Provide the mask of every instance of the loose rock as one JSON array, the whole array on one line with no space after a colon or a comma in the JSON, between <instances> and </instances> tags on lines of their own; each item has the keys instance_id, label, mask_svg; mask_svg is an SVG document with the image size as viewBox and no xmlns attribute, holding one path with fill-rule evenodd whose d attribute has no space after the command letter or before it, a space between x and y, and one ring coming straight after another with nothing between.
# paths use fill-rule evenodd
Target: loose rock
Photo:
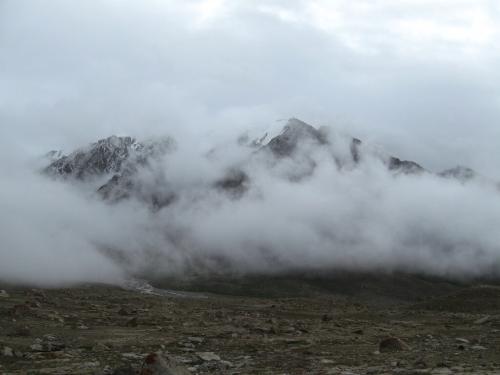
<instances>
[{"instance_id":1,"label":"loose rock","mask_svg":"<svg viewBox=\"0 0 500 375\"><path fill-rule=\"evenodd\" d=\"M400 339L396 337L391 336L384 339L380 341L379 346L379 350L381 353L384 352L403 351L409 349L408 345Z\"/></svg>"},{"instance_id":2,"label":"loose rock","mask_svg":"<svg viewBox=\"0 0 500 375\"><path fill-rule=\"evenodd\" d=\"M13 350L9 347L5 346L2 351L2 355L6 357L13 357L14 355L14 354Z\"/></svg>"},{"instance_id":3,"label":"loose rock","mask_svg":"<svg viewBox=\"0 0 500 375\"><path fill-rule=\"evenodd\" d=\"M8 334L8 336L28 337L32 335L31 329L27 326L15 326Z\"/></svg>"},{"instance_id":4,"label":"loose rock","mask_svg":"<svg viewBox=\"0 0 500 375\"><path fill-rule=\"evenodd\" d=\"M30 314L31 310L31 308L26 304L16 304L18 305L14 305L9 311L10 315L14 317L20 317L25 316Z\"/></svg>"},{"instance_id":5,"label":"loose rock","mask_svg":"<svg viewBox=\"0 0 500 375\"><path fill-rule=\"evenodd\" d=\"M490 316L488 315L484 317L476 320L475 322L474 320L474 324L480 325L486 323L490 320Z\"/></svg>"},{"instance_id":6,"label":"loose rock","mask_svg":"<svg viewBox=\"0 0 500 375\"><path fill-rule=\"evenodd\" d=\"M45 352L51 352L63 350L65 348L65 344L58 338L52 335L48 334L49 335L44 335L42 339L39 338L34 341L36 342L29 347L34 351Z\"/></svg>"},{"instance_id":7,"label":"loose rock","mask_svg":"<svg viewBox=\"0 0 500 375\"><path fill-rule=\"evenodd\" d=\"M145 359L140 372L140 375L190 375L191 373L183 366L179 365L175 359L171 357L164 355L160 352L148 354Z\"/></svg>"},{"instance_id":8,"label":"loose rock","mask_svg":"<svg viewBox=\"0 0 500 375\"><path fill-rule=\"evenodd\" d=\"M197 352L196 355L201 359L204 361L220 361L221 359L219 356L212 352Z\"/></svg>"},{"instance_id":9,"label":"loose rock","mask_svg":"<svg viewBox=\"0 0 500 375\"><path fill-rule=\"evenodd\" d=\"M130 319L124 324L128 327L137 327L138 325L138 318L136 317L134 317Z\"/></svg>"}]
</instances>

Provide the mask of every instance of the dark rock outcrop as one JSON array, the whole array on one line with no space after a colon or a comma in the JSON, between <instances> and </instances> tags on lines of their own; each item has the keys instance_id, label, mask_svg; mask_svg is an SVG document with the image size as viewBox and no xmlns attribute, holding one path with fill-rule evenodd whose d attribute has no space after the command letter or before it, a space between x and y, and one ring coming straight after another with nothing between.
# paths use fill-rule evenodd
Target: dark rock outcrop
<instances>
[{"instance_id":1,"label":"dark rock outcrop","mask_svg":"<svg viewBox=\"0 0 500 375\"><path fill-rule=\"evenodd\" d=\"M352 138L350 146L351 157L355 163L359 163L361 158L361 153L360 149L362 142L362 141L356 138Z\"/></svg>"},{"instance_id":2,"label":"dark rock outcrop","mask_svg":"<svg viewBox=\"0 0 500 375\"><path fill-rule=\"evenodd\" d=\"M389 170L405 174L417 174L422 173L426 171L422 166L417 163L412 161L402 160L396 157L390 157L389 159L388 166Z\"/></svg>"},{"instance_id":3,"label":"dark rock outcrop","mask_svg":"<svg viewBox=\"0 0 500 375\"><path fill-rule=\"evenodd\" d=\"M456 167L442 171L442 172L438 173L438 175L444 178L450 178L458 180L463 183L473 179L477 177L477 173L472 169L467 167L461 166L456 166Z\"/></svg>"},{"instance_id":4,"label":"dark rock outcrop","mask_svg":"<svg viewBox=\"0 0 500 375\"><path fill-rule=\"evenodd\" d=\"M139 142L130 137L121 137L113 136L100 140L85 148L80 149L68 155L63 155L59 152L49 152L48 157L53 161L43 170L47 175L82 181L89 181L108 176L106 182L98 187L96 191L102 198L111 202L116 202L127 198L134 197L146 202L156 209L166 206L174 200L174 194L168 190L168 184L154 184L156 188L153 192L144 188L145 183L138 174L145 168L151 168L151 165L175 148L175 142L168 137L152 141Z\"/></svg>"},{"instance_id":5,"label":"dark rock outcrop","mask_svg":"<svg viewBox=\"0 0 500 375\"><path fill-rule=\"evenodd\" d=\"M287 123L279 135L271 139L265 147L271 151L276 157L284 157L292 155L300 143L309 142L320 145L328 143L326 137L322 132L310 125L302 121L292 117Z\"/></svg>"},{"instance_id":6,"label":"dark rock outcrop","mask_svg":"<svg viewBox=\"0 0 500 375\"><path fill-rule=\"evenodd\" d=\"M389 336L391 337L387 337L380 341L379 346L379 350L381 353L392 352L408 350L410 348L409 347L405 342L398 338L393 336Z\"/></svg>"},{"instance_id":7,"label":"dark rock outcrop","mask_svg":"<svg viewBox=\"0 0 500 375\"><path fill-rule=\"evenodd\" d=\"M238 198L242 196L248 189L250 181L248 175L243 171L239 169L230 169L223 178L222 178L215 182L215 187L229 194L234 198Z\"/></svg>"},{"instance_id":8,"label":"dark rock outcrop","mask_svg":"<svg viewBox=\"0 0 500 375\"><path fill-rule=\"evenodd\" d=\"M128 158L135 145L135 140L130 137L122 137L112 136L101 140L92 144L87 148L78 150L66 156L65 155L55 159L45 170L46 173L68 177L73 177L79 179L84 179L102 175L107 173L118 172L121 170L123 164ZM53 157L57 154L51 151L50 156Z\"/></svg>"}]
</instances>

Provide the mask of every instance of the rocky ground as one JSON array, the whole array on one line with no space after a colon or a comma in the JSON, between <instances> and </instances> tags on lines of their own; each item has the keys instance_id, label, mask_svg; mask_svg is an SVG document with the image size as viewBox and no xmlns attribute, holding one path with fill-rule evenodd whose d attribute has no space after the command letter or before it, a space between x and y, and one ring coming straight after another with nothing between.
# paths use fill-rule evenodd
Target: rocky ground
<instances>
[{"instance_id":1,"label":"rocky ground","mask_svg":"<svg viewBox=\"0 0 500 375\"><path fill-rule=\"evenodd\" d=\"M261 284L252 290L237 288L233 282L225 288L204 285L213 293L193 294L175 294L152 289L145 291L100 285L86 285L62 289L38 289L0 285L0 374L111 374L118 375L141 374L467 374L500 374L500 290L497 286L440 284L426 281L413 288L401 286L402 280L393 280L377 285L371 282L357 285L343 293L335 288L311 287L311 283L299 293L291 293L282 286L295 287L288 281L279 283L272 280L267 285ZM228 287L232 295L245 290L244 296L227 295ZM401 290L412 290L405 299Z\"/></svg>"}]
</instances>

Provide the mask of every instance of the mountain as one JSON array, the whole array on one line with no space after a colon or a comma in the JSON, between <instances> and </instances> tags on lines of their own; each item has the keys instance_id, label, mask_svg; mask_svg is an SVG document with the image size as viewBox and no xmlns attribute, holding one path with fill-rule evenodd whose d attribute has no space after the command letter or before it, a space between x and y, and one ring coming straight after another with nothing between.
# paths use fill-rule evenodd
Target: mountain
<instances>
[{"instance_id":1,"label":"mountain","mask_svg":"<svg viewBox=\"0 0 500 375\"><path fill-rule=\"evenodd\" d=\"M406 174L418 174L426 171L422 166L417 163L412 161L402 160L396 157L391 156L389 159L388 166L389 170L393 171L397 171Z\"/></svg>"},{"instance_id":2,"label":"mountain","mask_svg":"<svg viewBox=\"0 0 500 375\"><path fill-rule=\"evenodd\" d=\"M467 167L461 166L456 166L456 167L449 169L447 169L437 174L441 177L455 179L463 183L464 183L473 179L477 177L479 175L472 169Z\"/></svg>"},{"instance_id":3,"label":"mountain","mask_svg":"<svg viewBox=\"0 0 500 375\"><path fill-rule=\"evenodd\" d=\"M280 134L270 140L264 148L268 148L277 158L291 157L299 146L305 143L311 144L317 146L328 146L330 143L328 137L328 129L323 128L317 129L310 125L296 118L291 118L287 123ZM415 174L427 172L422 166L413 161L402 160L393 156L388 156L383 159L389 170L397 173L410 174ZM363 142L356 138L349 138L349 149L351 161L356 164L361 161ZM344 164L341 160L337 160L337 164L340 166Z\"/></svg>"},{"instance_id":4,"label":"mountain","mask_svg":"<svg viewBox=\"0 0 500 375\"><path fill-rule=\"evenodd\" d=\"M168 171L161 162L176 150L176 143L172 138L166 137L145 141L138 141L131 137L110 136L64 156L60 151L51 151L46 155L50 163L43 171L46 175L76 182L96 182L95 191L101 198L110 202L115 202L132 197L148 204L155 209L161 209L174 201L179 193L171 188ZM296 118L291 118L279 133L266 143L267 134L251 142L245 137L240 137L237 142L241 146L246 145L250 151L245 161L234 164L211 183L212 188L225 194L234 200L242 197L252 184L249 172L249 164L255 166L255 160L265 159L265 163L257 164L261 168L279 168L285 164L283 176L292 182L298 182L313 175L319 161L313 157L314 152L323 150L333 156L338 169L355 168L366 157L373 157L380 161L394 175L416 175L430 172L414 161L403 160L385 153L374 153L358 138L334 136L325 128L316 128ZM462 182L475 178L476 174L473 170L463 167L458 167L438 173L439 177L455 179Z\"/></svg>"},{"instance_id":5,"label":"mountain","mask_svg":"<svg viewBox=\"0 0 500 375\"><path fill-rule=\"evenodd\" d=\"M156 175L162 188L155 192L148 188L146 193L138 176L142 170L154 168L154 163L160 161L167 153L175 151L175 141L169 137L164 137L154 140L140 142L131 137L119 137L114 135L100 140L84 148L79 149L67 155L62 155L61 151L50 151L47 156L51 162L43 171L47 175L67 180L86 181L101 181L102 177L106 181L97 187L96 192L104 199L114 202L133 196L149 203L154 207L160 208L173 201L174 193L165 191L161 173Z\"/></svg>"},{"instance_id":6,"label":"mountain","mask_svg":"<svg viewBox=\"0 0 500 375\"><path fill-rule=\"evenodd\" d=\"M75 151L69 155L64 155L57 158L46 168L45 172L50 174L59 175L66 177L73 177L79 179L84 179L101 175L106 173L119 172L124 162L137 147L135 140L130 137L122 137L113 136L99 140L88 147L81 149ZM53 157L58 153L56 151L52 151L48 154Z\"/></svg>"},{"instance_id":7,"label":"mountain","mask_svg":"<svg viewBox=\"0 0 500 375\"><path fill-rule=\"evenodd\" d=\"M306 142L310 142L317 145L323 145L327 143L326 134L306 123L295 118L291 118L284 127L281 134L271 139L268 144L264 147L269 149L276 157L284 157L291 156L298 146L300 144Z\"/></svg>"}]
</instances>

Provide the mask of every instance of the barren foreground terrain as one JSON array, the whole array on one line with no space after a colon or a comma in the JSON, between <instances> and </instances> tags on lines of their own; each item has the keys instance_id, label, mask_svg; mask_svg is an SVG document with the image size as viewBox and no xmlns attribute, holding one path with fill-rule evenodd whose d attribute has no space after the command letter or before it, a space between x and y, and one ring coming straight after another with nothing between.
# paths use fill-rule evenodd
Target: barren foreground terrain
<instances>
[{"instance_id":1,"label":"barren foreground terrain","mask_svg":"<svg viewBox=\"0 0 500 375\"><path fill-rule=\"evenodd\" d=\"M179 283L165 281L155 284L166 288L190 290L197 293L163 292L159 289L124 288L101 285L87 285L61 289L34 289L2 285L0 295L0 374L248 374L500 374L500 288L494 285L453 283L410 276L357 277L332 279L250 278L243 280L226 279Z\"/></svg>"}]
</instances>

